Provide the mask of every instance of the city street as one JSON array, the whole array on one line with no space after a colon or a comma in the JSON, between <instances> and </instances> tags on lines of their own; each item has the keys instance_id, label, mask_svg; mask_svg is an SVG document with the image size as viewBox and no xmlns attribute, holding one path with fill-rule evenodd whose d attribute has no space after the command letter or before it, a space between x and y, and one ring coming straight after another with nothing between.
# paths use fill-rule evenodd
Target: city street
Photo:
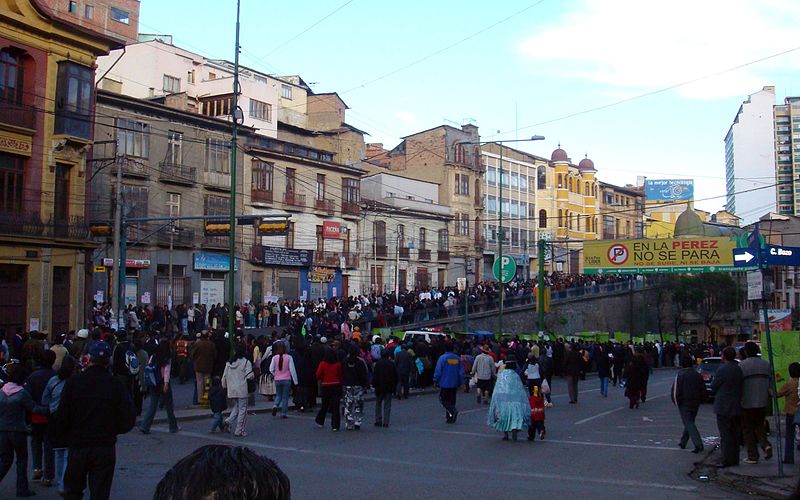
<instances>
[{"instance_id":1,"label":"city street","mask_svg":"<svg viewBox=\"0 0 800 500\"><path fill-rule=\"evenodd\" d=\"M554 408L548 410L546 441L503 442L485 423L487 406L477 406L474 395L459 394L460 414L456 425L447 425L435 394L428 394L394 402L391 427L387 429L372 427L374 403L368 401L362 431L335 433L315 427L312 415L291 413L289 420L281 420L266 413L248 417L247 438L239 439L227 434L208 434L209 420L182 421L182 432L171 436L164 425L154 426L152 435L142 435L136 430L120 438L117 450L118 458L112 498L148 498L168 467L196 448L210 443L245 445L275 460L291 479L294 498L335 498L486 497L499 494L519 498L558 494L570 497L603 498L637 497L666 498L729 498L736 495L711 484L694 481L688 476L698 456L676 446L682 428L676 410L668 398L674 370L657 370L651 379L648 401L639 410L629 410L620 388L611 387L608 399L600 397L597 379L591 375L579 386L581 393L578 405L568 405L563 380L555 380ZM717 435L710 405L704 405L697 420L704 438ZM13 496L13 469L0 486L0 497ZM34 490L44 498L58 498L54 488L46 489L32 482Z\"/></svg>"}]
</instances>

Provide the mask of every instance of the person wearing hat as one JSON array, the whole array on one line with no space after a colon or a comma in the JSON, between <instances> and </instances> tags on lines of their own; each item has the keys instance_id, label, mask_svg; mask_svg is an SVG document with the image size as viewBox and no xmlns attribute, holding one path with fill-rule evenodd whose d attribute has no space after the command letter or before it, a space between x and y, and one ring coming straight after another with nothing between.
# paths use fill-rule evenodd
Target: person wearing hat
<instances>
[{"instance_id":1,"label":"person wearing hat","mask_svg":"<svg viewBox=\"0 0 800 500\"><path fill-rule=\"evenodd\" d=\"M121 382L109 373L109 365L112 355L112 348L105 341L96 341L89 350L89 365L84 371L68 379L65 383L60 402L55 418L55 434L68 445L68 462L64 483L66 498L82 498L88 476L91 499L109 499L115 467L117 435L129 432L135 424L135 410L132 400Z\"/></svg>"},{"instance_id":2,"label":"person wearing hat","mask_svg":"<svg viewBox=\"0 0 800 500\"><path fill-rule=\"evenodd\" d=\"M50 348L56 355L56 359L53 365L53 370L57 372L59 370L62 363L68 352L67 348L63 345L67 337L66 333L60 333L53 338L53 343Z\"/></svg>"},{"instance_id":3,"label":"person wearing hat","mask_svg":"<svg viewBox=\"0 0 800 500\"><path fill-rule=\"evenodd\" d=\"M89 330L85 328L78 330L75 340L72 343L69 349L69 354L78 359L79 359L83 353L85 347L89 337Z\"/></svg>"},{"instance_id":4,"label":"person wearing hat","mask_svg":"<svg viewBox=\"0 0 800 500\"><path fill-rule=\"evenodd\" d=\"M496 366L493 359L489 354L489 345L483 344L480 349L480 354L476 356L472 366L471 375L475 381L477 393L477 401L479 405L482 401L488 405L490 400L490 395L492 388L492 383L497 374Z\"/></svg>"}]
</instances>

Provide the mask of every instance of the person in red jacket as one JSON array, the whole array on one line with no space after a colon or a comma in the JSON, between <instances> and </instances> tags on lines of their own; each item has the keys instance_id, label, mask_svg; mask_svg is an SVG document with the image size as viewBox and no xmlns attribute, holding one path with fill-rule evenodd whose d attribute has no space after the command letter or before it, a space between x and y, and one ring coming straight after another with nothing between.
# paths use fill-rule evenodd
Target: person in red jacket
<instances>
[{"instance_id":1,"label":"person in red jacket","mask_svg":"<svg viewBox=\"0 0 800 500\"><path fill-rule=\"evenodd\" d=\"M531 424L528 428L528 440L533 441L538 433L541 440L545 439L545 427L544 423L545 419L545 399L539 392L539 387L535 385L531 387L531 394L529 397L529 402L531 410Z\"/></svg>"},{"instance_id":2,"label":"person in red jacket","mask_svg":"<svg viewBox=\"0 0 800 500\"><path fill-rule=\"evenodd\" d=\"M317 425L320 429L324 427L325 420L328 410L331 414L331 427L334 432L338 431L340 427L340 403L342 395L342 390L343 372L341 363L338 360L335 352L331 349L326 349L323 360L318 366L316 373L316 379L320 381L321 385L321 395L322 401L320 409L315 419Z\"/></svg>"}]
</instances>

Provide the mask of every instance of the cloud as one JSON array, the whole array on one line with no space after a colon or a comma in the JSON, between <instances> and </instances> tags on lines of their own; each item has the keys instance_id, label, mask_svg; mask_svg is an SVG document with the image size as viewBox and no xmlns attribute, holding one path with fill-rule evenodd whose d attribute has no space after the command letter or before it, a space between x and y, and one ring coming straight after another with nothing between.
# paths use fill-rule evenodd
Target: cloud
<instances>
[{"instance_id":1,"label":"cloud","mask_svg":"<svg viewBox=\"0 0 800 500\"><path fill-rule=\"evenodd\" d=\"M800 45L797 27L800 23L800 13L795 0L673 0L669 2L653 2L637 0L583 0L579 7L568 12L553 26L524 40L519 46L520 54L543 72L600 83L613 88L646 91L665 87L731 68ZM800 50L792 53L681 87L678 91L685 97L700 99L718 98L749 94L770 83L764 76L776 68L800 69Z\"/></svg>"},{"instance_id":2,"label":"cloud","mask_svg":"<svg viewBox=\"0 0 800 500\"><path fill-rule=\"evenodd\" d=\"M407 111L397 111L394 116L404 123L408 125L412 125L416 124L417 119L415 114L411 112Z\"/></svg>"}]
</instances>

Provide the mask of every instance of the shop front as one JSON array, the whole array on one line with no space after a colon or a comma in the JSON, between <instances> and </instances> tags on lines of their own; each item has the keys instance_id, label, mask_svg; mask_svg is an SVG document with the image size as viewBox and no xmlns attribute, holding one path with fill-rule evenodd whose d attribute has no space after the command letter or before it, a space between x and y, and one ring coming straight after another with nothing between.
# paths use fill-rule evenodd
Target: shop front
<instances>
[{"instance_id":1,"label":"shop front","mask_svg":"<svg viewBox=\"0 0 800 500\"><path fill-rule=\"evenodd\" d=\"M200 285L198 299L200 304L205 304L209 307L218 304L225 304L228 302L226 293L228 280L228 273L230 269L230 259L228 255L224 254L200 253L194 253L192 261L193 269L195 272L200 274ZM234 271L238 273L239 267L238 258L234 260Z\"/></svg>"}]
</instances>

